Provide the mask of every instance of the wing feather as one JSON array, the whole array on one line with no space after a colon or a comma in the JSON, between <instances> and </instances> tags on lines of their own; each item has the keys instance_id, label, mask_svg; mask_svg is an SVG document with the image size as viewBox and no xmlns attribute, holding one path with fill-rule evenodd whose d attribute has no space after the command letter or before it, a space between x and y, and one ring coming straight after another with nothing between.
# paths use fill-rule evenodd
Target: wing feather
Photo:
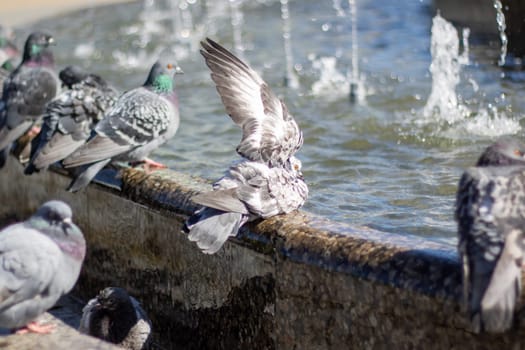
<instances>
[{"instance_id":1,"label":"wing feather","mask_svg":"<svg viewBox=\"0 0 525 350\"><path fill-rule=\"evenodd\" d=\"M236 151L242 156L250 160L281 164L287 161L302 145L302 134L295 120L289 113L285 105L272 91L257 73L227 50L211 39L201 42L202 48L201 53L211 71L211 76L227 112L234 122L242 128L243 136Z\"/></svg>"},{"instance_id":2,"label":"wing feather","mask_svg":"<svg viewBox=\"0 0 525 350\"><path fill-rule=\"evenodd\" d=\"M9 307L22 301L38 297L39 294L45 292L57 272L62 253L58 247L52 240L36 231L29 229L21 224L16 224L4 230L0 235L0 311L4 310Z\"/></svg>"}]
</instances>

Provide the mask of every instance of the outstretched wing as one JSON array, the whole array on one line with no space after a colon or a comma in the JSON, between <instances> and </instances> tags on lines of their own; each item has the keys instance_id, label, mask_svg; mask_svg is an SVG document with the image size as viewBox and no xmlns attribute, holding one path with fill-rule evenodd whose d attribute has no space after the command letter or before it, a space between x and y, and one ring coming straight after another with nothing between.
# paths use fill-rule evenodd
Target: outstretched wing
<instances>
[{"instance_id":1,"label":"outstretched wing","mask_svg":"<svg viewBox=\"0 0 525 350\"><path fill-rule=\"evenodd\" d=\"M219 44L208 38L201 43L202 47L201 53L211 71L211 76L228 114L236 124L242 128L242 139L236 150L242 156L253 161L260 161L271 164L283 164L302 146L303 140L302 133L294 119L288 112L286 105L271 90L258 74L251 68Z\"/></svg>"}]
</instances>

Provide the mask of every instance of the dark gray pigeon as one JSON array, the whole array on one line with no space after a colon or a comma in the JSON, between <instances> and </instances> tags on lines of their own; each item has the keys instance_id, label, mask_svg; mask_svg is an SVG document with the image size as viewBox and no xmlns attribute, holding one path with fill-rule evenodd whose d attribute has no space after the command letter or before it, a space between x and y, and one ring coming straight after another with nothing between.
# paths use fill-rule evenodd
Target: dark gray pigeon
<instances>
[{"instance_id":1,"label":"dark gray pigeon","mask_svg":"<svg viewBox=\"0 0 525 350\"><path fill-rule=\"evenodd\" d=\"M151 322L137 300L129 295L125 289L114 287L107 287L101 291L97 297L90 300L83 309L82 317L80 322L79 331L81 332L118 345L124 349L133 350L139 350L146 349L150 343L151 339Z\"/></svg>"},{"instance_id":2,"label":"dark gray pigeon","mask_svg":"<svg viewBox=\"0 0 525 350\"><path fill-rule=\"evenodd\" d=\"M476 166L495 166L518 165L525 165L525 144L513 138L502 138L486 148L478 159Z\"/></svg>"},{"instance_id":3,"label":"dark gray pigeon","mask_svg":"<svg viewBox=\"0 0 525 350\"><path fill-rule=\"evenodd\" d=\"M38 209L34 215L24 222L9 226L0 232L0 327L14 329L25 326L29 331L45 333L52 331L53 326L43 326L32 321L55 304L59 297L69 292L77 281L86 250L86 244L82 233L78 227L72 223L72 212L68 205L60 201L53 200L45 203Z\"/></svg>"},{"instance_id":4,"label":"dark gray pigeon","mask_svg":"<svg viewBox=\"0 0 525 350\"><path fill-rule=\"evenodd\" d=\"M201 53L211 71L211 76L228 114L236 124L242 128L242 139L236 150L243 157L249 160L263 162L271 166L284 166L289 160L301 147L303 143L303 135L293 117L289 112L284 102L277 97L263 80L254 70L216 42L208 38L201 43L202 47Z\"/></svg>"},{"instance_id":5,"label":"dark gray pigeon","mask_svg":"<svg viewBox=\"0 0 525 350\"><path fill-rule=\"evenodd\" d=\"M26 175L46 168L50 165L65 158L86 142L90 135L92 129L103 117L105 112L112 107L117 99L117 93L115 89L108 85L106 81L96 74L83 73L80 69L69 66L60 72L60 78L68 87L71 83L70 89L63 92L47 105L43 119L43 123L41 131L33 141L30 161L25 170Z\"/></svg>"},{"instance_id":6,"label":"dark gray pigeon","mask_svg":"<svg viewBox=\"0 0 525 350\"><path fill-rule=\"evenodd\" d=\"M300 161L293 156L286 167L269 167L264 163L245 160L231 166L225 176L213 185L214 191L204 193L191 197L194 202L204 206L188 219L184 229L191 241L195 241L203 253L212 254L218 251L229 237L237 235L239 229L245 222L261 218L266 218L280 214L288 213L301 207L305 202L308 196L308 188L303 179Z\"/></svg>"},{"instance_id":7,"label":"dark gray pigeon","mask_svg":"<svg viewBox=\"0 0 525 350\"><path fill-rule=\"evenodd\" d=\"M50 35L40 32L34 32L28 38L25 45L22 61L19 66L15 69L5 81L0 106L0 150L1 154L0 167L4 165L11 143L28 131L42 116L46 104L55 97L59 89L59 81L54 69L54 60L49 45L53 44L54 40Z\"/></svg>"},{"instance_id":8,"label":"dark gray pigeon","mask_svg":"<svg viewBox=\"0 0 525 350\"><path fill-rule=\"evenodd\" d=\"M477 164L484 165L467 169L460 179L456 201L455 219L458 223L459 244L458 249L463 262L463 291L465 304L471 321L473 330L477 332L502 332L512 327L515 306L521 290L521 272L525 247L525 166L506 165L515 161L522 163L519 154L515 153L516 149L523 149L519 143L514 144L506 141L491 145L483 154Z\"/></svg>"},{"instance_id":9,"label":"dark gray pigeon","mask_svg":"<svg viewBox=\"0 0 525 350\"><path fill-rule=\"evenodd\" d=\"M94 135L91 139L63 161L65 167L72 167L85 166L85 168L73 181L67 190L74 192L84 188L103 167L112 161L143 162L152 167L163 167L163 165L152 161L146 157L154 150L174 136L179 126L179 116L177 96L174 89L174 74L183 72L178 66L163 59L159 59L153 66L144 85L123 94L106 114L103 120L97 124L94 130Z\"/></svg>"},{"instance_id":10,"label":"dark gray pigeon","mask_svg":"<svg viewBox=\"0 0 525 350\"><path fill-rule=\"evenodd\" d=\"M88 77L89 73L80 67L75 65L67 66L59 72L59 78L62 83L62 87L67 87L68 89L72 89L74 85L79 83Z\"/></svg>"},{"instance_id":11,"label":"dark gray pigeon","mask_svg":"<svg viewBox=\"0 0 525 350\"><path fill-rule=\"evenodd\" d=\"M290 212L299 208L304 204L308 196L308 189L301 172L301 162L293 155L301 148L303 141L302 132L282 101L275 96L268 86L254 70L217 43L207 38L202 44L202 52L227 112L234 122L242 128L243 134L237 151L244 159L239 163L232 165L224 177L214 184L214 191L200 194L191 198L194 202L203 206L188 219L184 227L189 239L196 242L198 246L204 253L212 254L218 251L229 237L237 235L239 228L248 221Z\"/></svg>"}]
</instances>

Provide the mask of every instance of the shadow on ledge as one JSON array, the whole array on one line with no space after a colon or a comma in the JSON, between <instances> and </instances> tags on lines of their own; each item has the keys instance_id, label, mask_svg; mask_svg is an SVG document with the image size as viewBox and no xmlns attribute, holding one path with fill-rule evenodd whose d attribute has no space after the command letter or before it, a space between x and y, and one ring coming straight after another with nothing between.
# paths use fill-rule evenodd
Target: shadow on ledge
<instances>
[{"instance_id":1,"label":"shadow on ledge","mask_svg":"<svg viewBox=\"0 0 525 350\"><path fill-rule=\"evenodd\" d=\"M88 242L88 252L75 294L85 300L92 297L101 289L110 285L123 287L140 300L153 321L155 342L167 349L247 349L437 348L486 349L496 347L519 347L525 334L521 326L503 335L478 335L471 333L460 309L461 277L459 261L454 247L411 236L402 236L334 222L299 211L246 225L237 237L229 240L216 255L204 255L181 231L182 223L196 207L191 200L193 194L210 189L209 182L167 169L149 174L137 169L123 169L116 180L113 173L74 195L65 191L70 179L59 172L49 171L27 177L22 175L22 167L11 158L8 165L0 173L0 198L7 204L0 208L0 218L25 218L45 200L55 198L68 202L74 210L74 219L82 229Z\"/></svg>"}]
</instances>

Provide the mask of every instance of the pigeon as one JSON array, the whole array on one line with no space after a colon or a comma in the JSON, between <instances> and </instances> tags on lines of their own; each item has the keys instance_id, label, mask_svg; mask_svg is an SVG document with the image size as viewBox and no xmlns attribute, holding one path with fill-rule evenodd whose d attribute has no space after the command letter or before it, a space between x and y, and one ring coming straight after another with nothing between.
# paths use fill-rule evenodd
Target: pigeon
<instances>
[{"instance_id":1,"label":"pigeon","mask_svg":"<svg viewBox=\"0 0 525 350\"><path fill-rule=\"evenodd\" d=\"M211 39L207 39L201 43L202 48L201 53L211 71L211 76L228 114L236 124L242 128L242 139L236 150L242 157L254 161L263 162L271 166L285 166L289 160L301 147L303 143L303 136L293 116L289 113L285 103L276 96L258 74L246 64L223 47Z\"/></svg>"},{"instance_id":2,"label":"pigeon","mask_svg":"<svg viewBox=\"0 0 525 350\"><path fill-rule=\"evenodd\" d=\"M80 67L75 65L69 65L62 69L59 73L59 78L62 83L62 87L65 87L69 89L72 89L74 85L79 83L86 79L90 74Z\"/></svg>"},{"instance_id":3,"label":"pigeon","mask_svg":"<svg viewBox=\"0 0 525 350\"><path fill-rule=\"evenodd\" d=\"M86 243L82 233L78 227L72 223L72 211L68 205L61 201L53 200L45 203L26 221L9 226L0 232L0 328L16 329L25 326L25 331L31 331L39 333L49 333L54 329L53 325L40 325L33 320L53 306L60 297L70 291L76 282L86 253Z\"/></svg>"},{"instance_id":4,"label":"pigeon","mask_svg":"<svg viewBox=\"0 0 525 350\"><path fill-rule=\"evenodd\" d=\"M264 163L245 160L231 166L223 177L213 185L213 191L200 194L192 197L192 201L203 206L186 221L184 228L190 241L194 241L205 254L215 254L230 236L236 236L240 227L247 222L260 218L266 218L280 214L288 213L301 207L305 202L308 196L308 188L302 177L300 160L292 156L287 167L270 167Z\"/></svg>"},{"instance_id":5,"label":"pigeon","mask_svg":"<svg viewBox=\"0 0 525 350\"><path fill-rule=\"evenodd\" d=\"M80 74L80 69L69 66L60 72L59 76L65 85L70 86L69 90L64 91L47 105L44 115L42 129L33 142L30 161L24 172L28 175L46 168L50 165L65 158L86 142L90 135L92 129L102 118L107 110L114 105L117 99L117 93L115 89L108 85L106 81L96 74ZM81 75L70 75L74 70Z\"/></svg>"},{"instance_id":6,"label":"pigeon","mask_svg":"<svg viewBox=\"0 0 525 350\"><path fill-rule=\"evenodd\" d=\"M143 162L152 167L165 167L147 158L150 153L168 140L173 137L179 127L179 116L177 95L174 90L174 74L183 73L178 65L161 58L152 67L148 77L143 86L130 90L119 97L112 108L107 111L105 117L94 127L94 134L87 143L82 146L64 160L63 164L66 168L71 167L86 166L83 170L72 182L68 188L70 192L75 192L85 187L101 169L111 161L123 161L135 163Z\"/></svg>"},{"instance_id":7,"label":"pigeon","mask_svg":"<svg viewBox=\"0 0 525 350\"><path fill-rule=\"evenodd\" d=\"M125 289L114 287L107 287L101 291L97 297L90 300L83 309L83 312L79 328L79 332L116 344L125 349L132 350L139 350L146 349L151 341L151 322L137 300L129 295Z\"/></svg>"},{"instance_id":8,"label":"pigeon","mask_svg":"<svg viewBox=\"0 0 525 350\"><path fill-rule=\"evenodd\" d=\"M486 148L477 161L476 166L494 166L517 165L525 165L525 144L513 138L502 138Z\"/></svg>"},{"instance_id":9,"label":"pigeon","mask_svg":"<svg viewBox=\"0 0 525 350\"><path fill-rule=\"evenodd\" d=\"M0 107L0 168L4 165L11 143L28 131L41 117L44 111L45 105L55 97L59 88L58 77L55 72L53 55L49 47L54 41L53 37L43 32L35 32L28 36L25 46L22 61L4 82L3 92Z\"/></svg>"},{"instance_id":10,"label":"pigeon","mask_svg":"<svg viewBox=\"0 0 525 350\"><path fill-rule=\"evenodd\" d=\"M230 236L236 236L241 226L247 222L280 214L288 213L301 207L308 197L308 189L301 172L301 161L294 156L303 144L303 134L282 100L278 98L256 72L226 49L208 37L202 44L201 53L211 71L211 76L228 114L242 130L242 139L236 150L242 159L231 166L223 177L213 185L213 191L193 196L192 200L203 207L196 211L186 222L183 229L188 235L189 240L196 242L197 246L206 254L216 253Z\"/></svg>"},{"instance_id":11,"label":"pigeon","mask_svg":"<svg viewBox=\"0 0 525 350\"><path fill-rule=\"evenodd\" d=\"M520 143L498 141L484 152L478 162L478 166L467 169L460 179L456 199L455 218L458 224L458 250L463 262L463 291L464 301L474 332L503 332L512 327L515 306L521 290L521 271L525 249L525 175L525 168L522 164L521 156L514 150L523 150Z\"/></svg>"}]
</instances>

